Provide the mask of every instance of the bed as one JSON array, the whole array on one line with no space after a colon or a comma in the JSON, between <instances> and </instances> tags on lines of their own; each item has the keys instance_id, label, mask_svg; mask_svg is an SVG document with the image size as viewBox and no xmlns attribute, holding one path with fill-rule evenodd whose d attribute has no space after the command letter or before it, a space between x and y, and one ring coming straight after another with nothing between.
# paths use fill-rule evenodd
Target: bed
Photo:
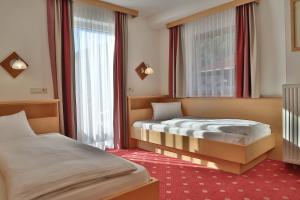
<instances>
[{"instance_id":1,"label":"bed","mask_svg":"<svg viewBox=\"0 0 300 200\"><path fill-rule=\"evenodd\" d=\"M282 102L280 98L243 99L225 98L199 98L171 99L166 96L157 96L155 97L128 97L128 130L130 133L130 141L131 147L136 147L152 151L218 169L228 172L237 174L241 174L248 170L268 157L274 159L280 160L281 156L281 127L282 129L281 108ZM196 126L195 120L217 120L241 122L256 122L255 131L249 137L238 134L216 134L209 131L197 130L198 129L190 130L186 127L186 124ZM151 120L153 114L151 107L151 102L181 102L184 117L163 122ZM181 126L174 126L174 124L181 124ZM188 120L193 120L184 124ZM192 118L187 116L193 116Z\"/></svg>"},{"instance_id":2,"label":"bed","mask_svg":"<svg viewBox=\"0 0 300 200\"><path fill-rule=\"evenodd\" d=\"M60 134L48 132L59 132L58 100L51 100L47 101L5 102L0 103L0 116L9 115L25 110L32 129L40 135L33 135L27 136L20 135L13 140L0 136L0 200L11 199L39 199L78 200L85 199L98 200L102 199L107 200L123 200L136 199L159 200L159 186L158 181L150 177L144 167L130 162L123 159L94 148L79 143ZM62 150L69 152L63 155ZM29 155L33 155L31 159L27 159ZM66 167L69 170L62 170ZM101 164L103 169L99 169ZM19 124L17 120L15 124Z\"/></svg>"}]
</instances>

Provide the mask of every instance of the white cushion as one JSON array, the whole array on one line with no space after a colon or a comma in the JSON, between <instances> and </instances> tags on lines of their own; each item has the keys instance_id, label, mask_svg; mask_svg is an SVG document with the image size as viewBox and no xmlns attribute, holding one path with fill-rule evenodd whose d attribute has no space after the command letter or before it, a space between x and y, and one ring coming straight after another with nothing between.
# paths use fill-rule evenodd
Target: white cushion
<instances>
[{"instance_id":1,"label":"white cushion","mask_svg":"<svg viewBox=\"0 0 300 200\"><path fill-rule=\"evenodd\" d=\"M26 115L24 111L21 111L21 112L14 114L0 117L0 141L1 141L9 139L16 139L20 137L35 136L35 134L33 130L31 128L28 122Z\"/></svg>"},{"instance_id":2,"label":"white cushion","mask_svg":"<svg viewBox=\"0 0 300 200\"><path fill-rule=\"evenodd\" d=\"M153 113L153 120L165 120L174 118L178 117L182 117L181 102L172 102L170 103L152 103Z\"/></svg>"}]
</instances>

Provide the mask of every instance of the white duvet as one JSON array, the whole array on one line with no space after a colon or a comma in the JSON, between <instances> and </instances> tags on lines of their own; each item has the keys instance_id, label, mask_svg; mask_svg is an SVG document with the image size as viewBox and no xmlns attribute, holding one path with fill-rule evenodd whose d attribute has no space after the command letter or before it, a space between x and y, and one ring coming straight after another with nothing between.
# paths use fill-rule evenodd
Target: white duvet
<instances>
[{"instance_id":1,"label":"white duvet","mask_svg":"<svg viewBox=\"0 0 300 200\"><path fill-rule=\"evenodd\" d=\"M4 181L8 200L26 200L51 199L51 197L56 196L67 191L97 183L114 177L129 174L137 169L133 164L118 157L114 156L95 148L82 144L58 134L51 134L49 135L30 137L21 137L13 141L0 142L0 168Z\"/></svg>"}]
</instances>

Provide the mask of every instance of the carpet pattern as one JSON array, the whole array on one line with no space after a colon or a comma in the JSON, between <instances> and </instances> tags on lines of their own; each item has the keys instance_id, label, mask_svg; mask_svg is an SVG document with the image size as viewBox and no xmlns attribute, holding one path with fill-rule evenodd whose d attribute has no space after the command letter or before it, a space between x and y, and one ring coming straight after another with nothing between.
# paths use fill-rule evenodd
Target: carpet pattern
<instances>
[{"instance_id":1,"label":"carpet pattern","mask_svg":"<svg viewBox=\"0 0 300 200\"><path fill-rule=\"evenodd\" d=\"M134 150L129 150L111 151L111 152L124 158L144 166L149 172L151 176L160 180L160 192L161 200L261 200L289 200L300 200L300 167L285 164L281 162L270 160L266 160L258 165L254 168L242 175L235 175L217 170L213 170L197 165L151 152L136 149Z\"/></svg>"}]
</instances>

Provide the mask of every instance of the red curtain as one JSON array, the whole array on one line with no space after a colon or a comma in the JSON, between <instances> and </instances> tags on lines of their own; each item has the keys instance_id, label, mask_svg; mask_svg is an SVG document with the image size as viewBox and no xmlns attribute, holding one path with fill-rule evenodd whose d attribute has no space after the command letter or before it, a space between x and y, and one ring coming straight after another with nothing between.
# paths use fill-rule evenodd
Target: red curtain
<instances>
[{"instance_id":1,"label":"red curtain","mask_svg":"<svg viewBox=\"0 0 300 200\"><path fill-rule=\"evenodd\" d=\"M177 26L169 29L169 96L173 98L177 97L176 96L176 70L178 55L179 40L180 34L180 28L181 27Z\"/></svg>"},{"instance_id":2,"label":"red curtain","mask_svg":"<svg viewBox=\"0 0 300 200\"><path fill-rule=\"evenodd\" d=\"M251 72L250 47L250 43L249 22L250 18L249 17L249 8L250 4L246 4L236 8L236 17L237 39L237 44L236 51L237 49L236 66L236 96L239 98L243 98L241 97L247 98L251 97Z\"/></svg>"},{"instance_id":3,"label":"red curtain","mask_svg":"<svg viewBox=\"0 0 300 200\"><path fill-rule=\"evenodd\" d=\"M114 67L114 141L115 149L119 149L128 147L129 140L127 135L126 126L127 128L126 119L126 97L127 99L126 90L126 66L127 38L126 40L127 32L127 15L122 13L116 12L115 15L115 44Z\"/></svg>"},{"instance_id":4,"label":"red curtain","mask_svg":"<svg viewBox=\"0 0 300 200\"><path fill-rule=\"evenodd\" d=\"M56 14L55 12L56 2L51 0L47 0L47 15L48 35L48 39L50 58L51 66L52 78L53 82L54 98L59 98L58 95L57 75L57 66L56 59L57 61L56 54L56 44L55 31L56 31L55 24L55 20Z\"/></svg>"},{"instance_id":5,"label":"red curtain","mask_svg":"<svg viewBox=\"0 0 300 200\"><path fill-rule=\"evenodd\" d=\"M75 103L74 92L74 77L73 79L74 71L74 64L73 60L74 56L73 50L72 27L72 9L71 0L47 0L47 11L48 33L49 50L50 54L51 66L53 83L54 93L54 97L61 100L60 114L61 122L61 130L65 135L72 138L76 138L75 129L75 120L74 118L75 114L74 107Z\"/></svg>"}]
</instances>

